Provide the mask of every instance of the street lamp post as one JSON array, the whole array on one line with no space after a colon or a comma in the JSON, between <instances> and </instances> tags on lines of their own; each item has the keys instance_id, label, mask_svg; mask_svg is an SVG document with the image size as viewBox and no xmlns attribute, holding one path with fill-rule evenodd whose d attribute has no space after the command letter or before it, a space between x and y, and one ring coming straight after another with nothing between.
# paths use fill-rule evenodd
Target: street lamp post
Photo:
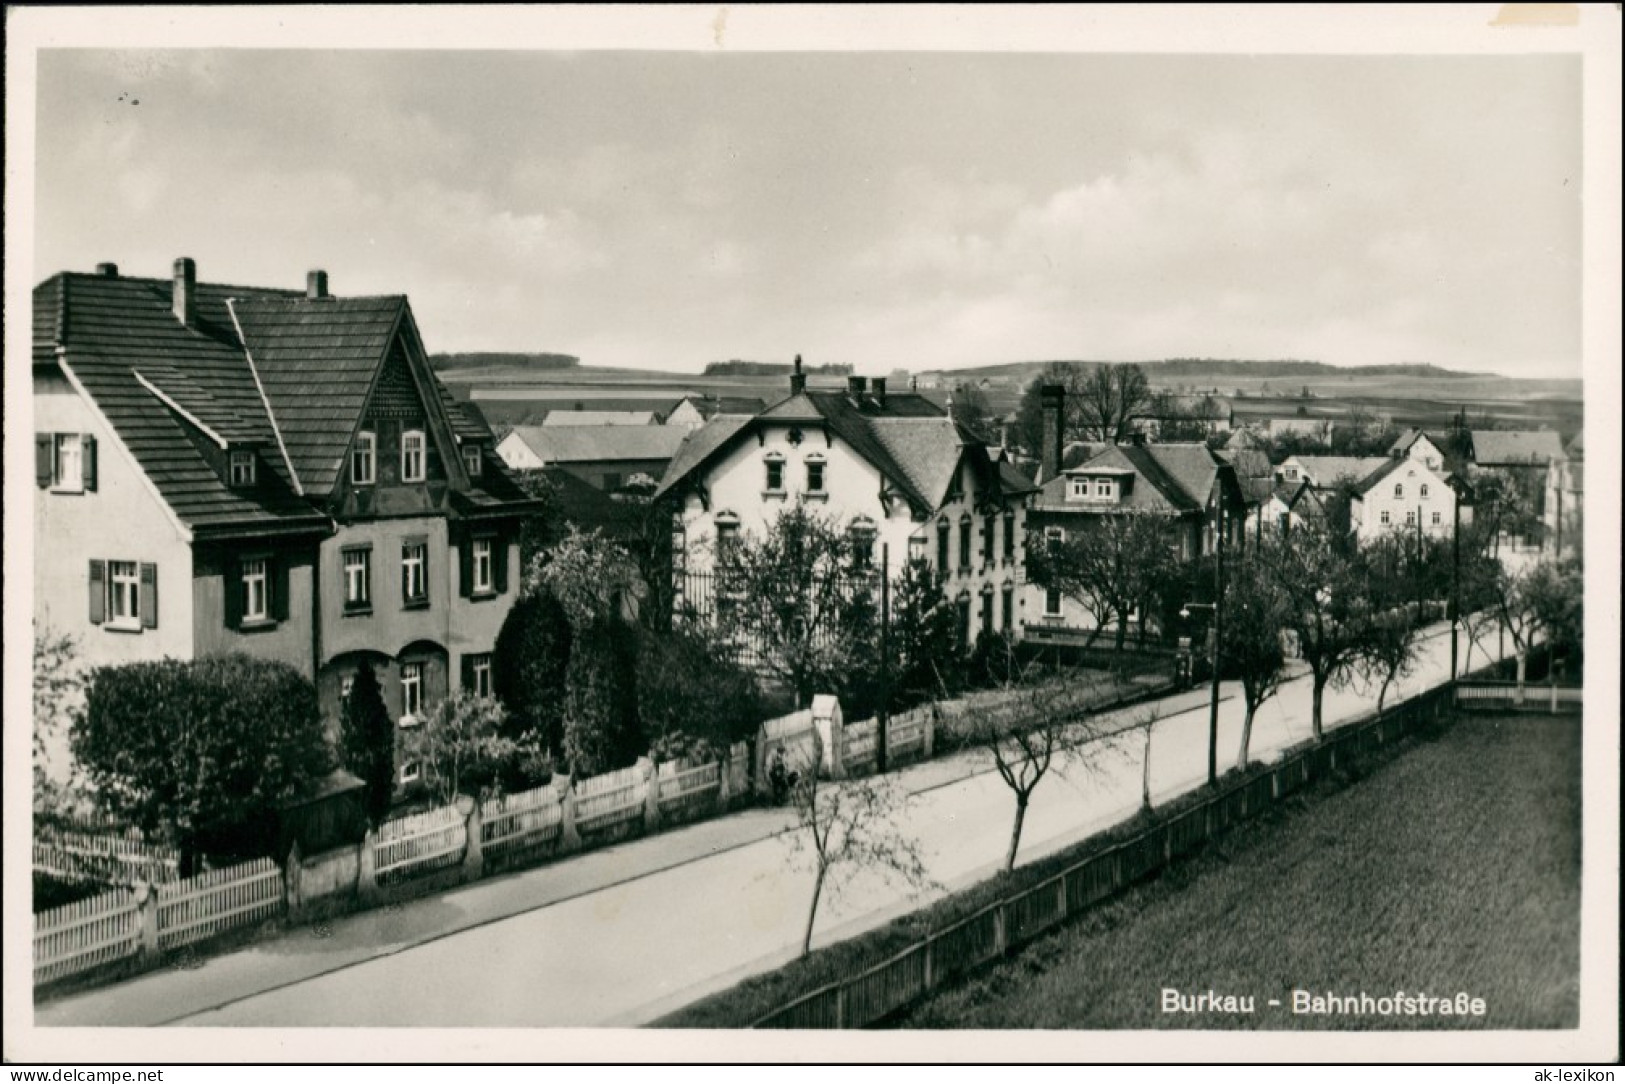
<instances>
[{"instance_id":1,"label":"street lamp post","mask_svg":"<svg viewBox=\"0 0 1625 1084\"><path fill-rule=\"evenodd\" d=\"M1210 784L1216 780L1217 719L1219 698L1219 606L1215 603L1188 602L1180 610L1181 618L1188 620L1193 609L1209 610L1213 615L1209 651L1210 673L1210 699L1208 777Z\"/></svg>"}]
</instances>

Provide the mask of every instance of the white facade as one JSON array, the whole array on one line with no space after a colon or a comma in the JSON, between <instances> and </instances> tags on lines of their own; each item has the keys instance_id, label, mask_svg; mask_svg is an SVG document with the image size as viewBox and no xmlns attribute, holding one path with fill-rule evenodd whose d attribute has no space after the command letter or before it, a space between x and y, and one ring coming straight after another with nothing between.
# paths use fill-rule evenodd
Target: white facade
<instances>
[{"instance_id":1,"label":"white facade","mask_svg":"<svg viewBox=\"0 0 1625 1084\"><path fill-rule=\"evenodd\" d=\"M882 472L837 436L826 438L814 423L801 426L764 425L760 442L754 434L746 436L708 467L700 480L709 497L709 505L692 492L684 500L678 537L680 567L687 572L705 572L714 567L719 526L760 537L786 508L799 501L846 529L857 523L872 527L876 535L872 560L878 565L885 545L893 577L914 556L947 573L943 589L950 601L969 605L970 640L983 628L1008 629L1019 636L1025 509L1020 501L1011 501L1008 526L1003 510L993 514L990 551L987 514L977 512L980 480L968 462L959 464L959 483L927 520L916 519L901 493L882 503ZM780 488L768 485L776 472ZM799 442L792 442L791 432L800 432ZM812 488L820 472L823 486ZM942 562L945 533L947 562Z\"/></svg>"},{"instance_id":2,"label":"white facade","mask_svg":"<svg viewBox=\"0 0 1625 1084\"><path fill-rule=\"evenodd\" d=\"M169 657L190 658L193 652L192 561L189 532L173 516L101 413L59 373L35 372L33 392L35 435L69 435L94 439L94 490L72 481L35 488L34 511L34 615L39 627L77 639L81 661L90 665L111 665ZM111 600L113 565L127 566L151 565L156 575L148 593L156 603L152 612L121 618ZM101 621L92 622L91 562L102 563Z\"/></svg>"},{"instance_id":3,"label":"white facade","mask_svg":"<svg viewBox=\"0 0 1625 1084\"><path fill-rule=\"evenodd\" d=\"M1402 465L1371 485L1351 506L1351 519L1359 541L1363 544L1397 529L1415 532L1419 520L1423 534L1436 537L1449 537L1452 531L1457 493L1442 473L1431 470L1420 460L1406 459Z\"/></svg>"},{"instance_id":4,"label":"white facade","mask_svg":"<svg viewBox=\"0 0 1625 1084\"><path fill-rule=\"evenodd\" d=\"M706 420L704 416L694 404L692 400L684 399L668 414L665 420L665 425L693 430L702 427Z\"/></svg>"},{"instance_id":5,"label":"white facade","mask_svg":"<svg viewBox=\"0 0 1625 1084\"><path fill-rule=\"evenodd\" d=\"M532 450L529 445L514 432L509 432L496 446L497 453L510 468L516 470L529 470L540 469L548 465L545 461Z\"/></svg>"},{"instance_id":6,"label":"white facade","mask_svg":"<svg viewBox=\"0 0 1625 1084\"><path fill-rule=\"evenodd\" d=\"M1405 453L1406 458L1420 462L1436 473L1443 473L1445 458L1443 452L1423 433L1410 446Z\"/></svg>"}]
</instances>

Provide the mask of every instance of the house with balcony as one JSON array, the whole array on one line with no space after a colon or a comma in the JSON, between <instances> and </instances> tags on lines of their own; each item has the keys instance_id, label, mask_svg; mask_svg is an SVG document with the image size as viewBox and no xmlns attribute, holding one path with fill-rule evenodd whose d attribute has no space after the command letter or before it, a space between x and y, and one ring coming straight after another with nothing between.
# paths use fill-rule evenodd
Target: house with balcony
<instances>
[{"instance_id":1,"label":"house with balcony","mask_svg":"<svg viewBox=\"0 0 1625 1084\"><path fill-rule=\"evenodd\" d=\"M1027 520L1033 537L1063 543L1098 529L1115 517L1150 515L1162 523L1165 543L1175 558L1184 562L1214 551L1222 521L1227 546L1242 546L1252 508L1234 467L1201 443L1149 443L1142 441L1107 446L1080 465L1067 467L1061 456L1065 388L1051 384L1040 391L1043 422L1042 483L1031 504ZM1088 638L1106 627L1106 618L1054 589L1032 584L1027 587L1023 604L1028 617L1028 635L1055 639Z\"/></svg>"},{"instance_id":2,"label":"house with balcony","mask_svg":"<svg viewBox=\"0 0 1625 1084\"><path fill-rule=\"evenodd\" d=\"M1020 636L1026 501L1034 486L924 395L888 390L886 378L849 377L846 390L809 390L798 358L786 397L754 414L717 414L687 436L670 465L655 497L673 508L675 605L680 612L709 612L715 600L695 596L713 590L717 551L742 534L762 535L785 509L798 503L815 509L850 532L855 562L877 568L884 553L894 577L910 559L922 560L943 575L945 592L957 607L964 644L997 630Z\"/></svg>"},{"instance_id":3,"label":"house with balcony","mask_svg":"<svg viewBox=\"0 0 1625 1084\"><path fill-rule=\"evenodd\" d=\"M303 291L219 285L198 280L193 260L180 259L170 279L132 278L105 263L94 274L60 273L34 289L33 384L36 466L34 586L37 624L76 637L83 662L96 665L237 651L288 663L315 682L324 714L333 726L362 659L373 663L390 710L403 727L415 726L441 697L459 688L490 692L493 642L518 593L517 536L522 517L536 511L498 457L485 422L453 400L432 372L406 297L338 297L328 292L325 272L311 272Z\"/></svg>"}]
</instances>

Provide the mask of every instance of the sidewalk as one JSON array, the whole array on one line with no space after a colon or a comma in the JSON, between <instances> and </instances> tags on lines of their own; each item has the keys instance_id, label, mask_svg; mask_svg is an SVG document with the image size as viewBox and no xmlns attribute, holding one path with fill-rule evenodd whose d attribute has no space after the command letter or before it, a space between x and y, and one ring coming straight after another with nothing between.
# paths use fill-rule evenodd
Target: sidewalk
<instances>
[{"instance_id":1,"label":"sidewalk","mask_svg":"<svg viewBox=\"0 0 1625 1084\"><path fill-rule=\"evenodd\" d=\"M35 1023L40 1026L147 1026L162 1025L560 903L756 843L794 827L794 813L785 809L749 809L535 867L505 874L393 906L343 916L324 924L296 927L276 937L219 956L189 960L187 968L149 972L109 986L46 1001L35 1008ZM912 794L924 794L994 770L986 755L973 749L908 766L893 775ZM1103 720L1127 725L1155 709L1163 719L1207 706L1210 692L1203 686L1105 714Z\"/></svg>"}]
</instances>

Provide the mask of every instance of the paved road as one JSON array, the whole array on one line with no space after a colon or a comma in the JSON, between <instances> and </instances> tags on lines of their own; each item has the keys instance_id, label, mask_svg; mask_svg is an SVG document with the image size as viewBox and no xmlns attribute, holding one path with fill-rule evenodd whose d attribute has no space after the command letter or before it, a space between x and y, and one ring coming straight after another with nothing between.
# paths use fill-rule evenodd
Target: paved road
<instances>
[{"instance_id":1,"label":"paved road","mask_svg":"<svg viewBox=\"0 0 1625 1084\"><path fill-rule=\"evenodd\" d=\"M791 857L785 812L754 810L382 911L341 919L326 939L304 931L205 963L199 971L160 973L44 1006L35 1015L40 1026L173 1023L189 1026L522 1026L635 1025L794 957L805 921L812 878ZM920 897L862 876L821 904L814 945L845 938L994 871L1007 845L1013 799L982 755L974 752L918 766L902 774L913 797L906 819L938 887ZM1019 859L1028 862L1132 815L1140 801L1143 735L1130 731L1067 757L1034 794ZM1152 732L1151 785L1158 802L1189 789L1205 779L1208 712L1200 689L1165 700ZM1254 725L1253 754L1262 759L1309 736L1310 682L1300 675L1261 709ZM1434 629L1416 674L1389 693L1389 703L1443 681L1448 670L1448 632ZM1238 690L1226 685L1220 706L1220 768L1235 761L1243 712ZM1374 697L1347 688L1326 694L1327 727L1367 711ZM1128 712L1139 719L1152 709L1146 706Z\"/></svg>"}]
</instances>

